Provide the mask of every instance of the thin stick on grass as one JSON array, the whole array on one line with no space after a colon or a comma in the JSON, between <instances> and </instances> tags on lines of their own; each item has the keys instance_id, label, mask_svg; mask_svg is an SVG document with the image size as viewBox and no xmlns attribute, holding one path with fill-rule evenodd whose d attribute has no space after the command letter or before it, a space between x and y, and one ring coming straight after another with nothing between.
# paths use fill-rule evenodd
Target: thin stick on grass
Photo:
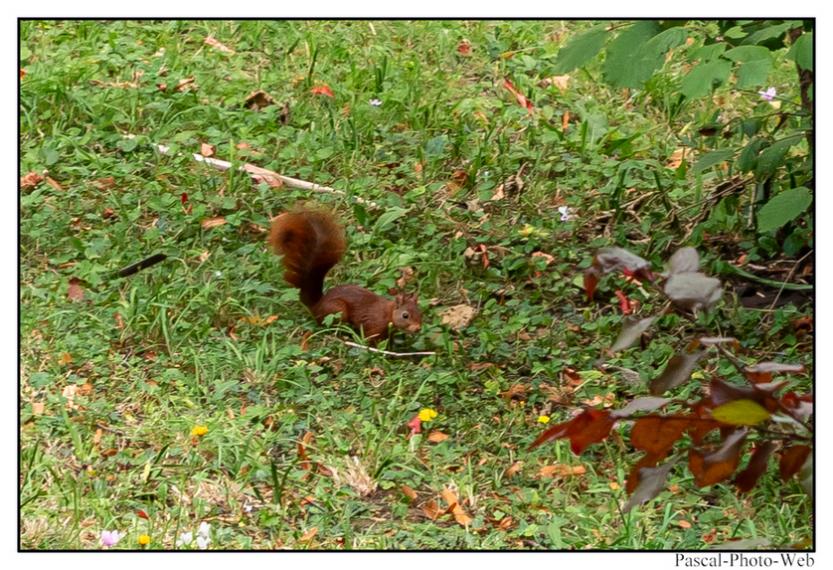
<instances>
[{"instance_id":1,"label":"thin stick on grass","mask_svg":"<svg viewBox=\"0 0 833 570\"><path fill-rule=\"evenodd\" d=\"M288 187L297 189L348 196L345 191L290 177L244 162L238 169L247 172L255 181L273 182L277 182ZM204 163L221 171L229 170L232 166L231 162L203 156L197 153L193 153L194 160ZM381 208L377 203L357 196L351 196L355 201L374 208ZM157 143L156 147L163 155L171 155L170 148Z\"/></svg>"},{"instance_id":2,"label":"thin stick on grass","mask_svg":"<svg viewBox=\"0 0 833 570\"><path fill-rule=\"evenodd\" d=\"M401 353L388 351L374 348L349 341L341 341L346 345L355 348L367 351L382 354L394 358L421 357L428 356L432 356L437 353L432 351L420 352L405 352Z\"/></svg>"}]
</instances>

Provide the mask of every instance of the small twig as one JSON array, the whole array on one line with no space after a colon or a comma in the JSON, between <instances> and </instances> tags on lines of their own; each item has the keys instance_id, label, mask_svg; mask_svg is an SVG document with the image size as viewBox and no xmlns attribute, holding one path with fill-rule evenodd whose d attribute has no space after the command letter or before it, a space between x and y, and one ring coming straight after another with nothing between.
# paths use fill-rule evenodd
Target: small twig
<instances>
[{"instance_id":1,"label":"small twig","mask_svg":"<svg viewBox=\"0 0 833 570\"><path fill-rule=\"evenodd\" d=\"M349 341L341 341L346 345L355 348L381 354L395 358L401 358L419 356L419 357L432 356L437 353L432 351L420 352L410 352L398 353L374 348Z\"/></svg>"},{"instance_id":2,"label":"small twig","mask_svg":"<svg viewBox=\"0 0 833 570\"><path fill-rule=\"evenodd\" d=\"M345 191L290 177L250 164L244 163L237 169L248 173L254 180L270 180L277 181L291 188L348 196ZM229 170L233 164L223 160L207 157L194 152L193 156L194 160L207 164L221 171ZM351 196L355 201L374 208L381 208L377 203L357 196ZM164 155L170 155L170 147L158 144L154 146Z\"/></svg>"},{"instance_id":3,"label":"small twig","mask_svg":"<svg viewBox=\"0 0 833 570\"><path fill-rule=\"evenodd\" d=\"M151 256L117 271L112 274L112 278L121 278L131 276L144 269L152 266L163 261L168 257L164 254L158 253Z\"/></svg>"},{"instance_id":4,"label":"small twig","mask_svg":"<svg viewBox=\"0 0 833 570\"><path fill-rule=\"evenodd\" d=\"M774 309L782 293L786 286L789 282L798 267L813 251L812 248L811 250L795 262L793 266L787 276L784 280L778 292L770 306L768 310L771 311Z\"/></svg>"}]
</instances>

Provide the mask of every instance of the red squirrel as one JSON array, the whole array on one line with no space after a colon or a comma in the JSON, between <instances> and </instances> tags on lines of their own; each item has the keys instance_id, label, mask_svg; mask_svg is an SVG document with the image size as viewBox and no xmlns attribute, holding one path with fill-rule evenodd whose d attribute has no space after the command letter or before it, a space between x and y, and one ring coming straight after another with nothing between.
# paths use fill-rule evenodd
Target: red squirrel
<instances>
[{"instance_id":1,"label":"red squirrel","mask_svg":"<svg viewBox=\"0 0 833 570\"><path fill-rule=\"evenodd\" d=\"M331 213L317 208L299 207L275 217L272 223L269 242L274 252L283 256L284 277L288 283L300 290L300 299L308 308L320 325L327 315L339 313L342 320L364 335L372 344L390 335L390 326L411 333L419 331L421 326L421 313L415 296L397 295L393 300L383 297L356 285L341 285L323 292L324 277L342 257L346 249L344 230Z\"/></svg>"}]
</instances>

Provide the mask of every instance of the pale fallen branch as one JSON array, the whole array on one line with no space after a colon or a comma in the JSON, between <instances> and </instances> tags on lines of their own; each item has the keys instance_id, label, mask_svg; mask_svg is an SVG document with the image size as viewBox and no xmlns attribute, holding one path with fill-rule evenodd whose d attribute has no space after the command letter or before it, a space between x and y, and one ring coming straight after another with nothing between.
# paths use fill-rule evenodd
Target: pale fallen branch
<instances>
[{"instance_id":1,"label":"pale fallen branch","mask_svg":"<svg viewBox=\"0 0 833 570\"><path fill-rule=\"evenodd\" d=\"M238 169L246 172L257 181L263 181L269 184L276 182L291 188L348 196L345 191L290 177L244 162ZM231 162L204 156L198 153L193 153L194 160L204 163L221 171L229 170L232 166ZM374 208L381 208L377 203L357 196L351 196L355 201ZM156 147L163 155L171 155L170 148L157 143Z\"/></svg>"},{"instance_id":2,"label":"pale fallen branch","mask_svg":"<svg viewBox=\"0 0 833 570\"><path fill-rule=\"evenodd\" d=\"M374 348L349 341L341 341L346 345L355 348L381 354L395 358L417 357L432 356L437 353L432 351L420 352L405 352L401 353L388 351Z\"/></svg>"}]
</instances>

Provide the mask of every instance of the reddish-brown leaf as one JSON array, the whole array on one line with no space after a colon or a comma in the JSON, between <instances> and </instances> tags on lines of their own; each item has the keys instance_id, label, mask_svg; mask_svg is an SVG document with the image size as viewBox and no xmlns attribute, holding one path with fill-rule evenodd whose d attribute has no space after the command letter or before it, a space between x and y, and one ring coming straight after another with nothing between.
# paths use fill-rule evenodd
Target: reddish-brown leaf
<instances>
[{"instance_id":1,"label":"reddish-brown leaf","mask_svg":"<svg viewBox=\"0 0 833 570\"><path fill-rule=\"evenodd\" d=\"M439 507L435 500L431 499L422 505L422 511L428 518L432 520L436 520L440 516L441 512Z\"/></svg>"},{"instance_id":2,"label":"reddish-brown leaf","mask_svg":"<svg viewBox=\"0 0 833 570\"><path fill-rule=\"evenodd\" d=\"M44 177L35 172L30 172L20 178L20 189L30 189L36 187L39 183L43 181Z\"/></svg>"},{"instance_id":3,"label":"reddish-brown leaf","mask_svg":"<svg viewBox=\"0 0 833 570\"><path fill-rule=\"evenodd\" d=\"M738 429L728 435L721 446L714 451L690 449L689 454L689 467L695 478L695 483L698 487L702 487L714 484L729 478L738 466L740 453L746 436L746 429Z\"/></svg>"},{"instance_id":4,"label":"reddish-brown leaf","mask_svg":"<svg viewBox=\"0 0 833 570\"><path fill-rule=\"evenodd\" d=\"M472 520L459 503L456 493L451 488L445 487L441 493L442 496L448 505L448 510L446 511L452 513L457 523L463 526L468 526Z\"/></svg>"},{"instance_id":5,"label":"reddish-brown leaf","mask_svg":"<svg viewBox=\"0 0 833 570\"><path fill-rule=\"evenodd\" d=\"M457 48L457 52L462 55L467 56L471 54L471 45L470 41L466 39L462 39L458 44Z\"/></svg>"},{"instance_id":6,"label":"reddish-brown leaf","mask_svg":"<svg viewBox=\"0 0 833 570\"><path fill-rule=\"evenodd\" d=\"M584 288L588 301L592 301L599 279L599 271L595 267L591 267L584 272Z\"/></svg>"},{"instance_id":7,"label":"reddish-brown leaf","mask_svg":"<svg viewBox=\"0 0 833 570\"><path fill-rule=\"evenodd\" d=\"M517 101L522 107L526 108L529 113L533 112L534 107L533 103L526 98L514 85L509 79L504 79L504 87L514 95Z\"/></svg>"},{"instance_id":8,"label":"reddish-brown leaf","mask_svg":"<svg viewBox=\"0 0 833 570\"><path fill-rule=\"evenodd\" d=\"M626 492L629 494L633 493L640 481L640 469L647 467L653 467L665 456L658 456L650 454L646 454L634 465L629 473L626 483Z\"/></svg>"},{"instance_id":9,"label":"reddish-brown leaf","mask_svg":"<svg viewBox=\"0 0 833 570\"><path fill-rule=\"evenodd\" d=\"M811 450L809 446L805 445L794 445L781 450L781 457L779 465L780 476L783 481L787 481L797 473L804 464Z\"/></svg>"},{"instance_id":10,"label":"reddish-brown leaf","mask_svg":"<svg viewBox=\"0 0 833 570\"><path fill-rule=\"evenodd\" d=\"M616 297L619 299L619 303L620 309L623 315L627 315L631 314L633 310L631 302L629 298L620 290L616 290L615 293Z\"/></svg>"},{"instance_id":11,"label":"reddish-brown leaf","mask_svg":"<svg viewBox=\"0 0 833 570\"><path fill-rule=\"evenodd\" d=\"M611 416L610 411L588 409L572 420L568 429L569 437L571 441L571 448L574 453L578 455L591 444L600 442L607 438L616 419Z\"/></svg>"},{"instance_id":12,"label":"reddish-brown leaf","mask_svg":"<svg viewBox=\"0 0 833 570\"><path fill-rule=\"evenodd\" d=\"M659 467L653 468L649 466L642 466L638 463L634 468L628 480L628 486L630 488L633 480L633 487L628 491L633 493L622 510L626 513L633 508L646 502L657 496L662 490L665 484L668 474L675 464L677 460L672 460Z\"/></svg>"},{"instance_id":13,"label":"reddish-brown leaf","mask_svg":"<svg viewBox=\"0 0 833 570\"><path fill-rule=\"evenodd\" d=\"M140 509L136 511L137 516L143 519L148 520L149 520L149 517L145 511L141 509Z\"/></svg>"},{"instance_id":14,"label":"reddish-brown leaf","mask_svg":"<svg viewBox=\"0 0 833 570\"><path fill-rule=\"evenodd\" d=\"M690 353L687 349L673 356L668 362L660 375L650 382L649 390L652 395L658 396L671 389L688 381L698 361L705 352L701 350L696 350Z\"/></svg>"},{"instance_id":15,"label":"reddish-brown leaf","mask_svg":"<svg viewBox=\"0 0 833 570\"><path fill-rule=\"evenodd\" d=\"M406 497L408 498L409 502L416 500L417 496L416 492L410 487L408 485L402 484L401 486L401 490Z\"/></svg>"},{"instance_id":16,"label":"reddish-brown leaf","mask_svg":"<svg viewBox=\"0 0 833 570\"><path fill-rule=\"evenodd\" d=\"M508 478L513 476L518 473L522 469L523 463L522 461L516 461L509 467L504 471L504 476Z\"/></svg>"},{"instance_id":17,"label":"reddish-brown leaf","mask_svg":"<svg viewBox=\"0 0 833 570\"><path fill-rule=\"evenodd\" d=\"M82 301L84 297L84 290L79 279L75 278L70 278L69 285L67 293L67 297L71 300L75 302Z\"/></svg>"},{"instance_id":18,"label":"reddish-brown leaf","mask_svg":"<svg viewBox=\"0 0 833 570\"><path fill-rule=\"evenodd\" d=\"M764 441L757 445L751 456L750 460L746 468L735 478L734 482L739 491L744 493L749 491L754 487L761 476L766 470L769 457L775 448L775 444L770 441Z\"/></svg>"},{"instance_id":19,"label":"reddish-brown leaf","mask_svg":"<svg viewBox=\"0 0 833 570\"><path fill-rule=\"evenodd\" d=\"M691 419L673 417L647 417L636 420L631 431L631 443L636 449L645 450L649 455L664 457L691 424Z\"/></svg>"},{"instance_id":20,"label":"reddish-brown leaf","mask_svg":"<svg viewBox=\"0 0 833 570\"><path fill-rule=\"evenodd\" d=\"M325 84L321 84L311 88L310 93L314 95L323 95L332 98L335 96L332 90L329 86Z\"/></svg>"},{"instance_id":21,"label":"reddish-brown leaf","mask_svg":"<svg viewBox=\"0 0 833 570\"><path fill-rule=\"evenodd\" d=\"M429 442L436 443L442 442L448 439L450 437L444 433L437 430L433 430L428 434L427 439Z\"/></svg>"}]
</instances>

